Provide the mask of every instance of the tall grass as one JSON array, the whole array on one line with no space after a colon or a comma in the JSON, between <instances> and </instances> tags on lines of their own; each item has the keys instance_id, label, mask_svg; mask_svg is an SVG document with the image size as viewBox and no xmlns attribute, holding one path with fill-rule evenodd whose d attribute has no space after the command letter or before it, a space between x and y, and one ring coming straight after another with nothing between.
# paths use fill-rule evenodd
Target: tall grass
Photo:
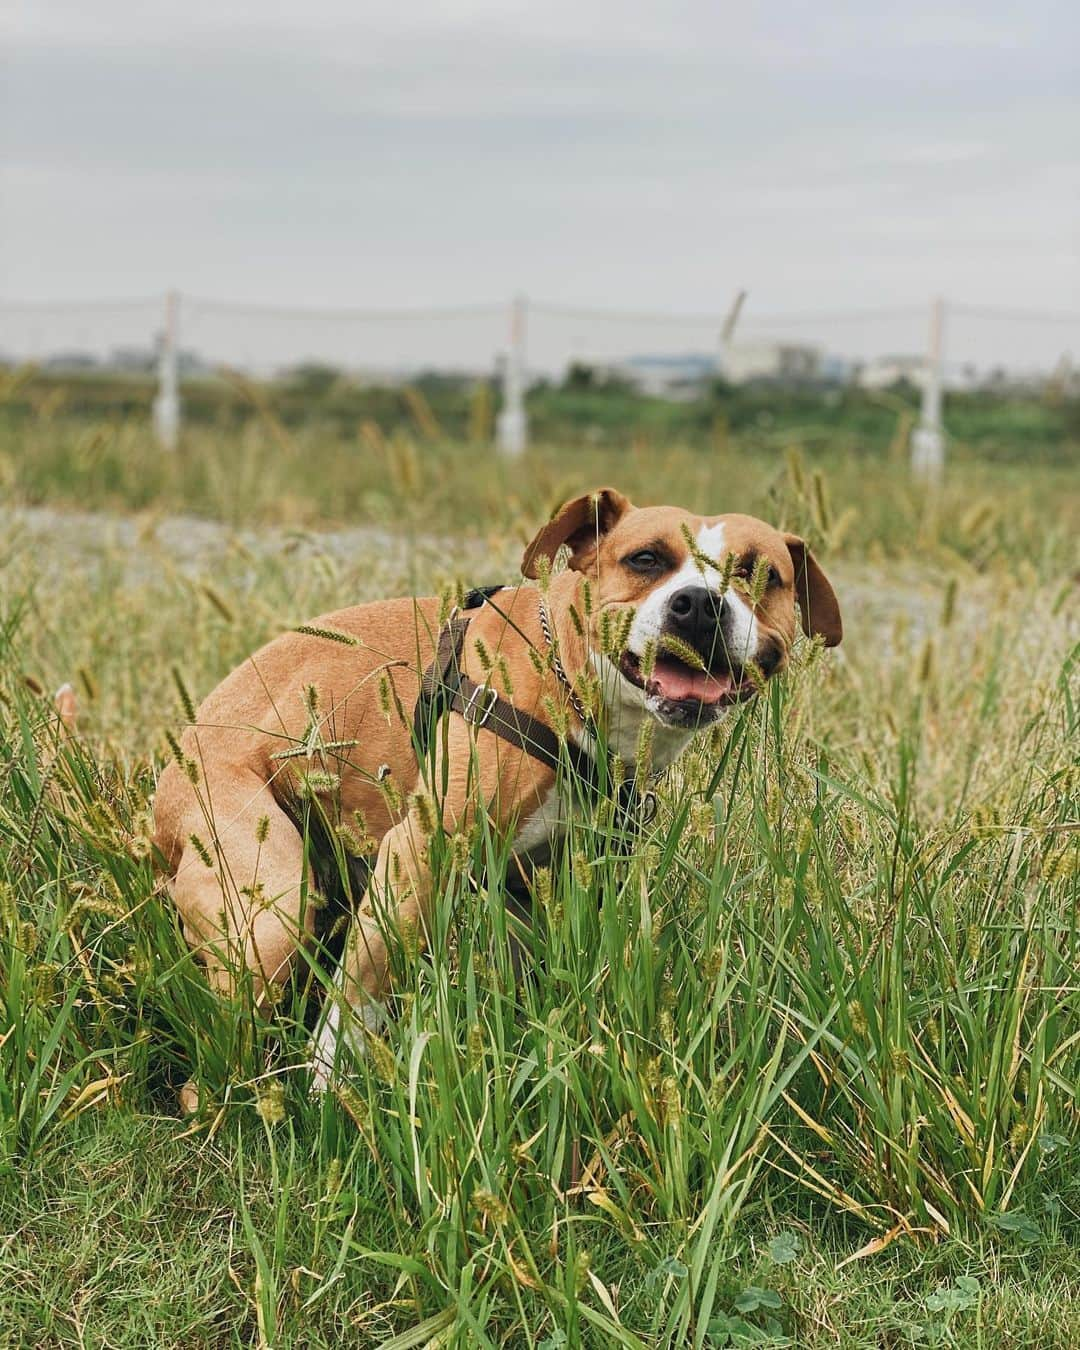
<instances>
[{"instance_id":1,"label":"tall grass","mask_svg":"<svg viewBox=\"0 0 1080 1350\"><path fill-rule=\"evenodd\" d=\"M188 955L147 854L151 730L178 710L167 665L136 672L160 636L191 684L204 687L284 611L317 610L316 596L343 586L314 555L281 572L277 559L235 558L212 579L219 605L196 603L190 580L135 581L104 568L92 606L63 583L9 570L0 667L0 1196L11 1196L116 1123L171 1115L177 1086L192 1074L205 1093L201 1117L171 1124L157 1146L178 1174L167 1222L187 1235L191 1212L233 1216L198 1259L178 1240L194 1282L140 1322L90 1299L117 1344L655 1345L836 1344L836 1327L810 1294L822 1252L867 1263L947 1247L964 1283L945 1284L902 1334L953 1343L1017 1330L984 1273L1015 1261L1052 1264L1080 1235L1075 1187L1080 1071L1075 618L1050 553L1041 585L1007 547L988 543L979 580L970 564L935 556L938 573L852 570L844 658L804 648L794 670L724 725L667 783L659 818L628 857L615 851L604 819L583 822L536 894L532 974L515 982L503 898L501 845L480 831L463 846L433 840L439 876L431 948L396 945L394 1019L332 1096L308 1096L303 993L264 1019L214 999ZM64 628L67 660L104 623L120 647L85 672L89 738L69 740L23 672L56 679L42 631ZM44 1276L19 1267L6 1317L29 1340L42 1336ZM1064 1346L1077 1325L1075 1291L1038 1325ZM183 1157L194 1174L224 1160L201 1196L183 1194ZM85 1188L108 1188L110 1171L89 1169ZM55 1339L79 1343L68 1323L54 1322Z\"/></svg>"},{"instance_id":2,"label":"tall grass","mask_svg":"<svg viewBox=\"0 0 1080 1350\"><path fill-rule=\"evenodd\" d=\"M358 522L421 534L532 537L538 515L586 487L612 480L635 501L697 503L709 511L744 510L812 530L834 558L940 558L944 565L983 568L994 556L1026 557L1039 569L1061 565L1080 526L1075 484L1076 454L1052 463L994 462L956 442L949 445L950 471L943 488L926 491L906 473L908 416L900 411L891 448L874 451L858 437L814 439L796 427L729 437L709 445L629 438L615 449L553 442L537 447L521 461L506 461L487 447L451 440L440 434L385 433L369 421L352 433L315 425L287 430L260 401L260 417L235 431L193 426L175 454L162 454L146 421L60 417L24 423L5 418L0 390L0 488L12 503L155 513L185 511L247 529L263 524L290 528Z\"/></svg>"}]
</instances>

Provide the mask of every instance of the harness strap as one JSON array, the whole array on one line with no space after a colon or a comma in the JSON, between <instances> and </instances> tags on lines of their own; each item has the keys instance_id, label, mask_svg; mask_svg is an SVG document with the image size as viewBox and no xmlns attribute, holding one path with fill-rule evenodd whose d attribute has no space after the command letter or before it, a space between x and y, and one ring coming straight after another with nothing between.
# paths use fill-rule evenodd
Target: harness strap
<instances>
[{"instance_id":1,"label":"harness strap","mask_svg":"<svg viewBox=\"0 0 1080 1350\"><path fill-rule=\"evenodd\" d=\"M447 711L460 714L468 725L489 731L555 771L566 760L576 777L595 793L604 785L602 768L582 747L560 739L546 723L513 705L489 686L478 684L460 670L460 659L471 616L466 612L480 607L502 587L494 586L469 591L460 610L454 613L440 631L435 658L424 672L414 715L413 735L418 756L426 753L433 727ZM633 779L627 778L620 786L615 800L624 817L632 817L645 807L644 820L650 820L655 810L655 796L649 791L642 798Z\"/></svg>"},{"instance_id":2,"label":"harness strap","mask_svg":"<svg viewBox=\"0 0 1080 1350\"><path fill-rule=\"evenodd\" d=\"M559 768L564 752L574 773L591 783L595 783L597 773L595 761L584 750L568 741L564 744L550 727L532 715L516 707L488 686L477 684L470 678L462 673L455 688L449 691L446 708L461 714L466 723L478 729L486 729L553 769Z\"/></svg>"},{"instance_id":3,"label":"harness strap","mask_svg":"<svg viewBox=\"0 0 1080 1350\"><path fill-rule=\"evenodd\" d=\"M470 590L466 595L461 606L452 613L448 621L440 630L435 657L423 673L413 720L413 736L418 756L425 755L433 728L448 706L448 695L460 679L459 663L469 619L465 612L481 607L490 596L503 588L498 585Z\"/></svg>"}]
</instances>

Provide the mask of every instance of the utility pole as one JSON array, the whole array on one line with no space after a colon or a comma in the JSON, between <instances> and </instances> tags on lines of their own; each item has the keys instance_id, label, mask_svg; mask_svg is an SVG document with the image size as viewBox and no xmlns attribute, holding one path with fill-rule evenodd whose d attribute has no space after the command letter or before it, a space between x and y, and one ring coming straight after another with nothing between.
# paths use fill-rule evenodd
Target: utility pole
<instances>
[{"instance_id":1,"label":"utility pole","mask_svg":"<svg viewBox=\"0 0 1080 1350\"><path fill-rule=\"evenodd\" d=\"M719 349L719 361L720 365L719 374L725 379L729 378L729 374L731 367L730 353L734 334L747 294L746 290L740 290L736 294L723 323L720 336Z\"/></svg>"},{"instance_id":2,"label":"utility pole","mask_svg":"<svg viewBox=\"0 0 1080 1350\"><path fill-rule=\"evenodd\" d=\"M158 367L158 393L153 405L153 423L156 436L162 449L173 452L177 447L180 425L180 406L178 368L178 323L179 295L170 289L165 295L164 325L161 338Z\"/></svg>"},{"instance_id":3,"label":"utility pole","mask_svg":"<svg viewBox=\"0 0 1080 1350\"><path fill-rule=\"evenodd\" d=\"M512 301L510 311L510 343L503 371L503 406L496 421L496 443L500 452L510 458L517 458L526 450L528 438L527 417L524 404L525 380L526 299L519 295Z\"/></svg>"},{"instance_id":4,"label":"utility pole","mask_svg":"<svg viewBox=\"0 0 1080 1350\"><path fill-rule=\"evenodd\" d=\"M928 347L924 377L920 420L912 435L910 448L912 473L929 483L939 482L944 471L945 443L942 422L942 375L944 328L944 300L938 296L931 304Z\"/></svg>"}]
</instances>

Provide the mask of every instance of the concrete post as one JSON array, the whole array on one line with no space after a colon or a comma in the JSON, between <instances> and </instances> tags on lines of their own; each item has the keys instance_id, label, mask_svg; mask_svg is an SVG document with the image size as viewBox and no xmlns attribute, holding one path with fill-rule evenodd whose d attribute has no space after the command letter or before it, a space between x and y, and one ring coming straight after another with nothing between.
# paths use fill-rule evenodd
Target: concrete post
<instances>
[{"instance_id":1,"label":"concrete post","mask_svg":"<svg viewBox=\"0 0 1080 1350\"><path fill-rule=\"evenodd\" d=\"M177 448L181 418L178 369L178 343L179 295L174 291L168 291L165 297L164 325L161 337L158 367L158 392L153 405L153 423L156 436L162 449L172 452Z\"/></svg>"},{"instance_id":2,"label":"concrete post","mask_svg":"<svg viewBox=\"0 0 1080 1350\"><path fill-rule=\"evenodd\" d=\"M515 458L521 455L527 447L528 437L527 417L524 404L525 382L526 299L518 295L511 304L510 319L510 343L503 371L503 406L496 421L496 441L499 451L508 457Z\"/></svg>"},{"instance_id":3,"label":"concrete post","mask_svg":"<svg viewBox=\"0 0 1080 1350\"><path fill-rule=\"evenodd\" d=\"M931 309L927 358L924 376L920 420L911 437L911 468L915 475L929 482L938 482L943 474L945 459L945 441L942 423L942 373L944 330L944 301L939 297L932 302Z\"/></svg>"}]
</instances>

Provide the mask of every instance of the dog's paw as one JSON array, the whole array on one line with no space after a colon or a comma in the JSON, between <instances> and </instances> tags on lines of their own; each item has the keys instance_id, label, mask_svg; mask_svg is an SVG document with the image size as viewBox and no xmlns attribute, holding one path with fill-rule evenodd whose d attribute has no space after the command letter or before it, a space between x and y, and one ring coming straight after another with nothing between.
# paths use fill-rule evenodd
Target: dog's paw
<instances>
[{"instance_id":1,"label":"dog's paw","mask_svg":"<svg viewBox=\"0 0 1080 1350\"><path fill-rule=\"evenodd\" d=\"M198 1087L194 1080L188 1079L179 1090L177 1095L180 1114L184 1116L190 1116L198 1113L200 1109L200 1096Z\"/></svg>"}]
</instances>

